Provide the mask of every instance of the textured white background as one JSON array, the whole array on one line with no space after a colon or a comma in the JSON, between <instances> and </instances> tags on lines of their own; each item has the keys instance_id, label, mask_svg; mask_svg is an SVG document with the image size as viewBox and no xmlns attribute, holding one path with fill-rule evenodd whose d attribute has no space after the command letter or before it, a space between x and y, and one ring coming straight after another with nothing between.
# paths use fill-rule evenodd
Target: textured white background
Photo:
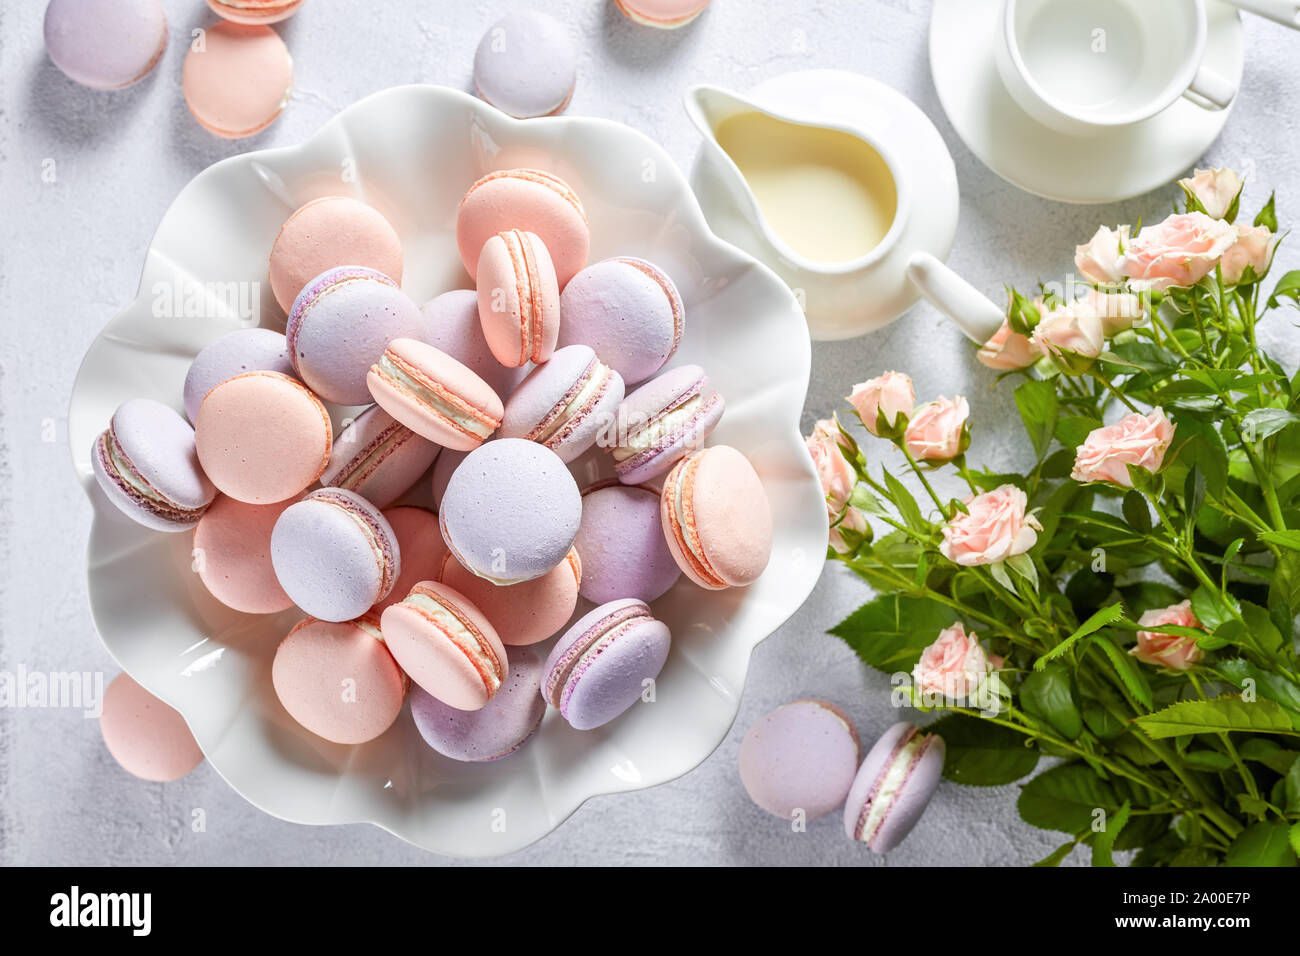
<instances>
[{"instance_id":1,"label":"textured white background","mask_svg":"<svg viewBox=\"0 0 1300 956\"><path fill-rule=\"evenodd\" d=\"M66 404L80 356L105 322L133 296L150 234L177 191L202 168L235 152L298 142L355 98L391 85L430 81L469 90L473 51L482 33L512 0L309 0L299 15L279 27L295 57L296 87L288 110L266 133L232 144L200 130L183 107L177 80L190 30L212 21L201 0L166 0L172 41L156 72L129 91L103 95L73 85L48 62L41 39L42 0L16 0L0 7L0 231L0 328L0 670L114 670L91 625L85 598L84 553L90 512L72 473L63 430ZM1071 247L1104 223L1160 218L1170 209L1170 190L1112 207L1070 207L1033 198L1002 182L965 150L941 112L930 78L926 41L930 4L924 0L718 0L691 28L665 33L634 27L605 0L541 0L535 4L568 24L581 49L579 81L569 112L617 119L653 136L688 170L699 142L678 101L688 83L710 82L742 90L780 72L813 67L847 67L881 79L909 95L936 121L956 159L962 190L961 224L951 262L986 291L1063 275ZM713 757L681 780L638 794L593 799L547 839L508 860L525 864L630 863L917 865L1026 863L1047 854L1059 836L1029 829L1014 814L1015 787L981 791L944 783L917 831L886 860L846 841L837 819L823 819L798 835L748 802L734 768L742 732L764 711L801 695L826 697L848 708L867 742L894 720L882 676L867 672L826 630L868 596L863 585L831 567L804 609L757 650L736 728ZM274 820L244 803L206 764L177 785L146 784L129 777L106 755L96 724L71 711L0 709L0 864L223 863L361 864L442 862L365 825L314 830ZM964 392L974 408L973 460L1005 471L1022 463L1023 442L1010 398L935 311L922 305L889 329L848 343L815 346L805 425L831 412L852 383L889 367L911 372L920 397ZM1206 159L1255 170L1245 201L1252 212L1275 186L1284 223L1300 216L1300 150L1293 135L1300 90L1300 36L1265 21L1246 24L1248 60L1240 106ZM1288 317L1275 320L1269 338L1296 367L1296 332ZM207 833L194 834L188 825L194 807L206 811ZM40 177L46 160L56 163L53 184ZM1278 265L1298 265L1294 241Z\"/></svg>"}]
</instances>

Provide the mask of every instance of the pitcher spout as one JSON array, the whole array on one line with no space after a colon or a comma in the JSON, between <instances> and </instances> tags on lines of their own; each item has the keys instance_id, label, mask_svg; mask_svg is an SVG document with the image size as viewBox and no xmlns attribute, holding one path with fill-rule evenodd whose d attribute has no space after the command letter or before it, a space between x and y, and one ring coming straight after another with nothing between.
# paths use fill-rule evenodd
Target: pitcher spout
<instances>
[{"instance_id":1,"label":"pitcher spout","mask_svg":"<svg viewBox=\"0 0 1300 956\"><path fill-rule=\"evenodd\" d=\"M918 252L910 258L907 268L908 277L924 298L946 315L973 342L982 345L996 333L1005 318L1004 311L954 271L930 253Z\"/></svg>"}]
</instances>

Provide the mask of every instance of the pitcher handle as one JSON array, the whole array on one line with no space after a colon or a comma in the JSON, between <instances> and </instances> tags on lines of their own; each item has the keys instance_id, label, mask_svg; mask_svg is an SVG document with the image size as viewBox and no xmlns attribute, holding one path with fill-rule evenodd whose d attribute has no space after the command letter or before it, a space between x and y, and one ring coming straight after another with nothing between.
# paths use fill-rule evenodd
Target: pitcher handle
<instances>
[{"instance_id":1,"label":"pitcher handle","mask_svg":"<svg viewBox=\"0 0 1300 956\"><path fill-rule=\"evenodd\" d=\"M906 273L924 298L946 315L973 342L982 345L996 333L1005 318L1004 310L986 297L954 271L930 253L918 251L909 261Z\"/></svg>"}]
</instances>

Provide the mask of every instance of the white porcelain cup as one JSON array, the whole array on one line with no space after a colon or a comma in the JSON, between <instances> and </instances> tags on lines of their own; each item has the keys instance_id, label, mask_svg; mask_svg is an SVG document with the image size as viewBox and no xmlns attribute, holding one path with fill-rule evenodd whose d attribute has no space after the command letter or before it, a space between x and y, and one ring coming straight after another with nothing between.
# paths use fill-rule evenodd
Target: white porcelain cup
<instances>
[{"instance_id":1,"label":"white porcelain cup","mask_svg":"<svg viewBox=\"0 0 1300 956\"><path fill-rule=\"evenodd\" d=\"M1183 96L1205 109L1226 109L1236 93L1235 84L1203 65L1208 25L1203 0L1004 0L996 48L998 70L1010 94L1027 113L1048 127L1073 135L1089 135L1138 123L1162 111Z\"/></svg>"}]
</instances>

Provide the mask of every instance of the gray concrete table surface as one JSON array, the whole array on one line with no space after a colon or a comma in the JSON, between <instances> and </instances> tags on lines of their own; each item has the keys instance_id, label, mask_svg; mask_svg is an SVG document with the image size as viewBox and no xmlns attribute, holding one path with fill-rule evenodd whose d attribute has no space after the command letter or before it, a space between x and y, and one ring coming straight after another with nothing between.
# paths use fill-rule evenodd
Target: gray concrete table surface
<instances>
[{"instance_id":1,"label":"gray concrete table surface","mask_svg":"<svg viewBox=\"0 0 1300 956\"><path fill-rule=\"evenodd\" d=\"M0 356L0 671L116 670L92 628L86 597L84 556L90 515L66 451L66 404L80 358L99 330L135 293L145 249L164 210L189 179L213 162L245 150L298 143L345 105L385 86L427 81L469 90L473 50L484 31L512 0L313 0L279 29L294 54L296 77L292 102L269 131L235 143L211 137L192 120L181 101L179 74L191 29L213 22L201 0L166 0L171 44L154 74L128 91L104 95L75 86L53 67L43 50L41 0L21 0L0 7L0 212L3 327ZM605 0L539 0L534 5L565 21L580 45L579 82L568 113L616 119L652 136L688 171L700 141L679 104L685 86L703 81L741 90L785 71L821 67L853 69L891 84L918 103L937 124L956 160L962 194L960 227L950 263L991 294L1006 280L1026 286L1068 271L1072 246L1087 239L1099 223L1149 221L1170 211L1172 189L1112 206L1076 207L1033 198L997 178L964 147L941 110L929 73L926 0L718 0L689 28L663 33L631 25ZM971 789L944 782L914 835L885 859L845 840L837 815L815 822L801 835L749 803L735 770L742 732L764 711L798 697L821 696L845 706L868 742L895 720L884 676L869 672L827 629L870 596L865 586L839 567L829 567L805 607L756 650L736 726L715 754L691 774L646 792L592 799L546 839L503 861L518 864L742 864L973 865L1025 864L1046 855L1062 837L1023 825L1014 811L1017 788ZM0 864L433 864L455 862L419 851L369 825L311 829L277 820L246 804L207 764L174 785L143 784L119 769L102 746L97 724L74 711L0 708ZM953 327L925 304L883 331L840 344L815 344L804 426L834 410L853 383L889 368L910 372L920 397L965 393L973 407L973 460L1004 471L1025 465L1026 447L1008 387L998 388ZM1300 150L1293 132L1300 93L1300 36L1270 22L1248 19L1245 81L1236 111L1201 163L1250 169L1245 208L1255 209L1276 186L1284 225L1300 218ZM1290 319L1278 318L1265 335L1291 369L1300 350ZM1294 240L1280 255L1278 269L1300 265ZM193 833L188 821L196 807L206 811L207 832Z\"/></svg>"}]
</instances>

